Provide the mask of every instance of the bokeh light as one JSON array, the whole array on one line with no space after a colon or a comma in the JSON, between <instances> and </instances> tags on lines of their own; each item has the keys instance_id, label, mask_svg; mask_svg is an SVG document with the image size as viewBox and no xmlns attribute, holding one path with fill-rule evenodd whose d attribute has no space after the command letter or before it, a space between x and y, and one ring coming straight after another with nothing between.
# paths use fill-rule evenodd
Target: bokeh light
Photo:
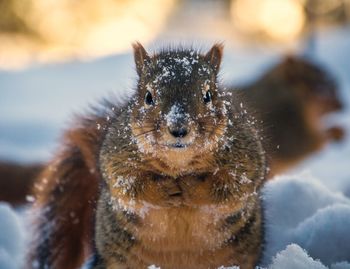
<instances>
[{"instance_id":1,"label":"bokeh light","mask_svg":"<svg viewBox=\"0 0 350 269\"><path fill-rule=\"evenodd\" d=\"M305 20L305 17L302 6L298 2L290 0L265 0L263 2L260 19L261 19L262 30L273 38L284 41L289 41L295 39L301 32L303 28Z\"/></svg>"},{"instance_id":2,"label":"bokeh light","mask_svg":"<svg viewBox=\"0 0 350 269\"><path fill-rule=\"evenodd\" d=\"M176 0L151 0L147 1L137 0L106 0L102 1L94 0L79 1L61 0L33 0L27 1L11 0L13 4L9 9L24 21L23 25L30 29L34 29L33 34L28 34L21 25L16 31L8 32L0 32L0 67L9 69L20 68L34 61L42 62L61 61L74 58L83 59L89 59L125 51L130 48L130 43L136 40L146 44L155 38L163 28L167 19L175 4Z\"/></svg>"},{"instance_id":3,"label":"bokeh light","mask_svg":"<svg viewBox=\"0 0 350 269\"><path fill-rule=\"evenodd\" d=\"M292 0L237 0L232 2L231 9L231 14L234 27L243 32L247 33L264 35L277 41L285 42L294 40L296 38L302 33L305 22L305 13L301 2Z\"/></svg>"}]
</instances>

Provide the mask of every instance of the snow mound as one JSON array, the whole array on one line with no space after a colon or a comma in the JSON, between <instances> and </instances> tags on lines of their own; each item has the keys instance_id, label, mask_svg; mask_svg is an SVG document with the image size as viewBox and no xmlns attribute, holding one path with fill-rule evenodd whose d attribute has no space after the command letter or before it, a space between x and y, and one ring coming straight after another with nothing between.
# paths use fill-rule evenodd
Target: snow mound
<instances>
[{"instance_id":1,"label":"snow mound","mask_svg":"<svg viewBox=\"0 0 350 269\"><path fill-rule=\"evenodd\" d=\"M297 245L295 244L291 244L284 250L278 253L274 259L272 264L267 268L272 269L324 269L328 269L321 262L313 260L312 258L308 256L306 252Z\"/></svg>"},{"instance_id":2,"label":"snow mound","mask_svg":"<svg viewBox=\"0 0 350 269\"><path fill-rule=\"evenodd\" d=\"M350 261L350 235L349 231L350 223L350 206L340 205L336 205L327 207L316 212L317 213L300 224L295 230L294 236L297 243L307 249L309 253L312 257L321 259L323 263L328 264L337 261L343 261L345 260Z\"/></svg>"},{"instance_id":3,"label":"snow mound","mask_svg":"<svg viewBox=\"0 0 350 269\"><path fill-rule=\"evenodd\" d=\"M299 246L295 244L289 244L286 249L280 252L273 258L273 262L267 269L327 269L329 268L322 264L319 260L315 260L308 255L306 251ZM340 263L336 263L331 265L330 269L350 269L350 264L346 262L342 262Z\"/></svg>"},{"instance_id":4,"label":"snow mound","mask_svg":"<svg viewBox=\"0 0 350 269\"><path fill-rule=\"evenodd\" d=\"M335 262L350 261L350 236L349 232L350 222L350 200L341 193L332 192L315 179L310 176L301 174L302 175L291 177L283 176L268 182L263 191L263 195L265 212L265 223L266 231L265 238L266 246L262 264L265 266L271 262L271 258L284 249L289 244L296 243L306 250L314 259L318 259L324 264L329 266Z\"/></svg>"},{"instance_id":5,"label":"snow mound","mask_svg":"<svg viewBox=\"0 0 350 269\"><path fill-rule=\"evenodd\" d=\"M350 269L350 263L345 262L341 262L339 263L333 264L331 267L331 269Z\"/></svg>"},{"instance_id":6,"label":"snow mound","mask_svg":"<svg viewBox=\"0 0 350 269\"><path fill-rule=\"evenodd\" d=\"M20 218L17 215L11 208L10 206L5 203L0 203L0 260L0 269L16 269L20 268L21 262L23 260L24 248L24 232Z\"/></svg>"}]
</instances>

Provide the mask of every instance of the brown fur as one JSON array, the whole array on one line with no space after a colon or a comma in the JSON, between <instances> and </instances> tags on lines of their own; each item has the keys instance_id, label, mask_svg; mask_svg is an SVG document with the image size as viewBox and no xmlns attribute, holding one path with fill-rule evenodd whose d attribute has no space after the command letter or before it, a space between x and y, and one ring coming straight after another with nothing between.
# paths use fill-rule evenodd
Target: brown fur
<instances>
[{"instance_id":1,"label":"brown fur","mask_svg":"<svg viewBox=\"0 0 350 269\"><path fill-rule=\"evenodd\" d=\"M0 176L1 174L0 183L0 200L11 204L14 206L19 206L27 203L28 202L26 198L30 193L34 182L39 173L43 169L43 165L39 164L35 164L27 165L23 164L18 164L7 162L0 162Z\"/></svg>"},{"instance_id":2,"label":"brown fur","mask_svg":"<svg viewBox=\"0 0 350 269\"><path fill-rule=\"evenodd\" d=\"M90 253L94 253L92 268L144 268L154 264L164 269L187 268L216 268L220 266L240 265L244 269L253 268L257 263L261 252L263 232L261 207L258 192L265 179L265 155L254 122L239 108L237 96L221 92L217 85L217 76L222 54L222 45L216 45L205 55L189 50L175 50L165 51L150 57L139 43L134 48L136 65L139 76L137 91L128 103L121 105L103 103L104 111L97 111L93 117L78 120L81 124L66 133L64 149L41 175L41 180L36 186L38 216L35 221L34 249L29 256L29 267L36 265L40 268L78 268Z\"/></svg>"},{"instance_id":3,"label":"brown fur","mask_svg":"<svg viewBox=\"0 0 350 269\"><path fill-rule=\"evenodd\" d=\"M344 129L337 126L326 128L322 121L325 115L341 110L342 106L339 95L337 85L328 72L318 65L304 59L288 56L282 62L273 67L257 80L245 86L238 90L247 105L259 120L263 121L264 131L264 145L270 160L270 169L269 177L283 172L299 163L307 157L320 150L330 141L341 141L344 135Z\"/></svg>"},{"instance_id":4,"label":"brown fur","mask_svg":"<svg viewBox=\"0 0 350 269\"><path fill-rule=\"evenodd\" d=\"M96 155L101 138L101 131L96 129L96 124L104 124L105 120L98 117L93 117L83 120L76 128L66 132L64 139L64 148L57 158L52 161L41 174L38 181L34 186L34 194L37 198L33 210L35 214L34 233L31 250L28 256L28 268L43 268L47 266L51 268L64 268L71 269L80 267L92 251L94 216L94 211L99 191L100 177L98 171Z\"/></svg>"}]
</instances>

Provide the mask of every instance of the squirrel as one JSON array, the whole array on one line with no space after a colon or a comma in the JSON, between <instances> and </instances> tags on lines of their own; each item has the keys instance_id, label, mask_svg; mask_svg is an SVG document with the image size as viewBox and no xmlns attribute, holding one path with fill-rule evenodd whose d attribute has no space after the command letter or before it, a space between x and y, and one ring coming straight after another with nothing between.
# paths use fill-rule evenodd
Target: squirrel
<instances>
[{"instance_id":1,"label":"squirrel","mask_svg":"<svg viewBox=\"0 0 350 269\"><path fill-rule=\"evenodd\" d=\"M325 128L323 122L324 117L332 112L340 111L343 106L339 96L338 86L332 75L321 66L309 60L294 56L287 56L281 62L274 66L255 81L242 87L237 87L238 92L251 111L262 123L263 144L268 156L270 173L269 171L268 179L293 167L310 155L320 150L330 141L341 141L345 135L342 127L336 126Z\"/></svg>"},{"instance_id":2,"label":"squirrel","mask_svg":"<svg viewBox=\"0 0 350 269\"><path fill-rule=\"evenodd\" d=\"M88 116L78 118L74 128L65 131L62 150L43 171L35 189L37 199L34 205L34 234L28 260L29 268L77 269L90 256L89 268L146 268L152 264L163 269L194 268L199 269L238 265L244 269L253 269L259 260L263 244L263 217L259 192L266 178L266 159L259 132L255 120L240 107L240 101L234 92L223 91L218 84L218 75L224 47L216 43L205 55L193 49L165 49L150 56L139 42L133 45L138 81L134 95L123 102L117 102L110 98L104 101Z\"/></svg>"}]
</instances>

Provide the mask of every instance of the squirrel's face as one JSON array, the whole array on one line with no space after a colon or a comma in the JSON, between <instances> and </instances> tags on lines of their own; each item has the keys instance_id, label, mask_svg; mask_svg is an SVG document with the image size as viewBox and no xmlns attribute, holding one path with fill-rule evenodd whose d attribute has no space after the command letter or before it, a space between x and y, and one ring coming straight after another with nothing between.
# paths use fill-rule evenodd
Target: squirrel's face
<instances>
[{"instance_id":1,"label":"squirrel's face","mask_svg":"<svg viewBox=\"0 0 350 269\"><path fill-rule=\"evenodd\" d=\"M216 45L204 56L192 50L165 51L150 57L139 43L134 46L135 52L135 60L139 78L137 95L132 111L132 131L140 150L146 153L159 156L163 161L180 169L188 164L195 158L202 158L202 154L212 152L225 131L226 121L224 106L220 98L217 83L217 75L220 64L222 52L222 45Z\"/></svg>"}]
</instances>

